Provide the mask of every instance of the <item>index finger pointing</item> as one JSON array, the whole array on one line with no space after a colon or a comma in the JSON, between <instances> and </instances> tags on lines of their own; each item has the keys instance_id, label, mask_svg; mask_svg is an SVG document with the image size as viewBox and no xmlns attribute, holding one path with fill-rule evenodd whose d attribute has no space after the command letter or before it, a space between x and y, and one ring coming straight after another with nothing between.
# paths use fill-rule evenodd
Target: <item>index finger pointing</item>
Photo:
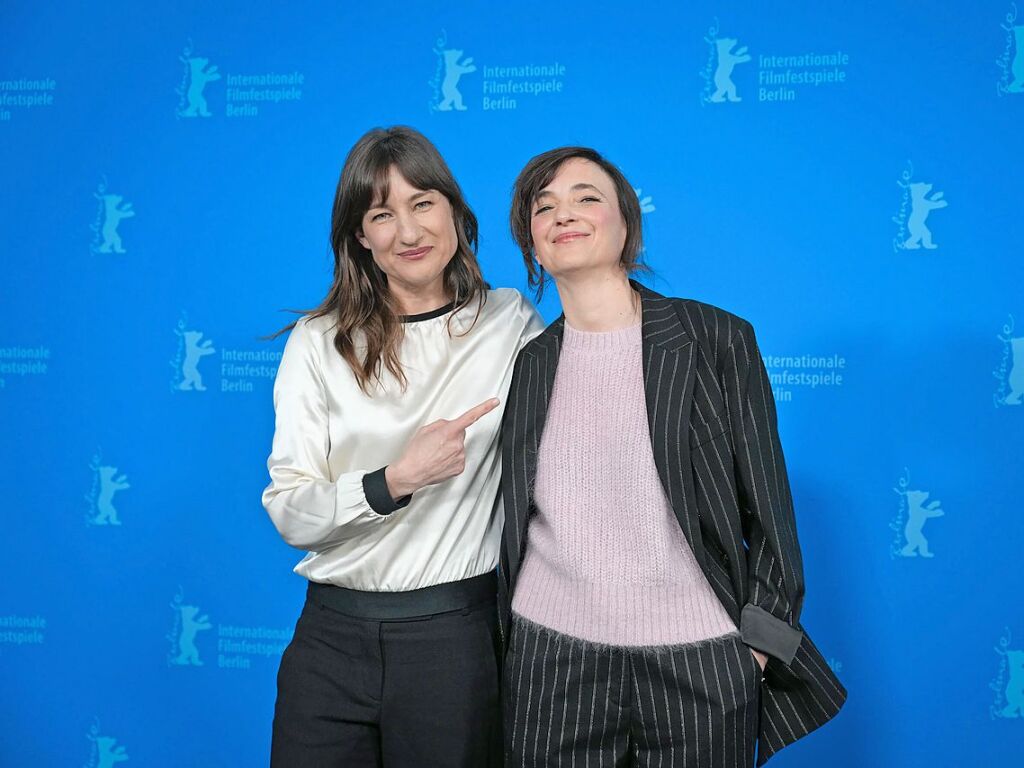
<instances>
[{"instance_id":1,"label":"index finger pointing","mask_svg":"<svg viewBox=\"0 0 1024 768\"><path fill-rule=\"evenodd\" d=\"M466 429L492 410L498 406L500 402L498 398L492 398L473 407L460 416L450 422L455 428L462 430Z\"/></svg>"}]
</instances>

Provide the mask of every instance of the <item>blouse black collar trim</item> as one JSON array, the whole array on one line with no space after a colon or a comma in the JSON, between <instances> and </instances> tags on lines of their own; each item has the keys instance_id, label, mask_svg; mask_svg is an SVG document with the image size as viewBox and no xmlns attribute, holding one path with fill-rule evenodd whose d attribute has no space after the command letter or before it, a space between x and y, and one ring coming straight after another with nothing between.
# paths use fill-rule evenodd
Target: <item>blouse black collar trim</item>
<instances>
[{"instance_id":1,"label":"blouse black collar trim","mask_svg":"<svg viewBox=\"0 0 1024 768\"><path fill-rule=\"evenodd\" d=\"M452 311L456 305L454 301L441 307L427 312L410 315L401 315L400 319L402 323L408 323L428 320L442 316Z\"/></svg>"}]
</instances>

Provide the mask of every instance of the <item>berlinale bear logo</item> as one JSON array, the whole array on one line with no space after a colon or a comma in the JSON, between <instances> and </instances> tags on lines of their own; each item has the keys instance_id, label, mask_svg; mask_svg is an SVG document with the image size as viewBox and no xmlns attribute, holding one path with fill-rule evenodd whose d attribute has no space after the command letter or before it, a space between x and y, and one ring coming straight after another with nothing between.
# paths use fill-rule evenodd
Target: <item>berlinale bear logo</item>
<instances>
[{"instance_id":1,"label":"berlinale bear logo","mask_svg":"<svg viewBox=\"0 0 1024 768\"><path fill-rule=\"evenodd\" d=\"M992 373L998 384L994 399L995 407L1024 405L1024 336L1015 336L1015 321L1012 313L996 338L1004 344L999 365Z\"/></svg>"},{"instance_id":2,"label":"berlinale bear logo","mask_svg":"<svg viewBox=\"0 0 1024 768\"><path fill-rule=\"evenodd\" d=\"M924 533L924 526L929 519L945 516L939 500L929 501L930 492L922 490L915 490L910 488L909 470L905 469L898 483L898 487L893 489L900 497L899 509L888 526L895 532L894 540L890 548L891 557L917 557L930 558L934 557Z\"/></svg>"},{"instance_id":3,"label":"berlinale bear logo","mask_svg":"<svg viewBox=\"0 0 1024 768\"><path fill-rule=\"evenodd\" d=\"M133 209L132 203L124 201L124 195L109 193L105 176L93 196L100 202L94 223L90 227L94 234L90 249L92 253L114 253L123 254L127 252L124 246L118 228L123 219L134 217L136 213Z\"/></svg>"},{"instance_id":4,"label":"berlinale bear logo","mask_svg":"<svg viewBox=\"0 0 1024 768\"><path fill-rule=\"evenodd\" d=\"M1024 396L1024 337L1017 337L1009 340L1013 362L1008 378L1009 391L1004 402L1008 405L1020 405Z\"/></svg>"},{"instance_id":5,"label":"berlinale bear logo","mask_svg":"<svg viewBox=\"0 0 1024 768\"><path fill-rule=\"evenodd\" d=\"M989 683L989 688L995 692L995 697L990 709L991 718L1024 718L1024 650L1011 649L1012 636L1008 626L994 651L1000 656L999 668L996 677Z\"/></svg>"},{"instance_id":6,"label":"berlinale bear logo","mask_svg":"<svg viewBox=\"0 0 1024 768\"><path fill-rule=\"evenodd\" d=\"M216 352L212 345L212 340L206 340L200 343L203 333L198 331L185 331L184 335L185 343L185 357L182 367L182 380L178 388L185 390L193 389L203 391L207 388L202 384L202 378L198 369L199 360L203 357Z\"/></svg>"},{"instance_id":7,"label":"berlinale bear logo","mask_svg":"<svg viewBox=\"0 0 1024 768\"><path fill-rule=\"evenodd\" d=\"M114 194L102 195L104 207L104 217L101 231L102 242L98 248L99 253L109 253L113 252L121 254L126 253L120 236L117 229L122 219L136 216L131 203L125 203L122 207L123 196Z\"/></svg>"},{"instance_id":8,"label":"berlinale bear logo","mask_svg":"<svg viewBox=\"0 0 1024 768\"><path fill-rule=\"evenodd\" d=\"M717 89L709 98L710 102L721 103L727 99L731 102L738 102L742 99L737 95L736 86L732 79L732 72L737 64L749 62L752 58L747 52L747 46L732 51L738 41L733 38L717 38L716 42L717 58L717 68L714 75L714 83Z\"/></svg>"},{"instance_id":9,"label":"berlinale bear logo","mask_svg":"<svg viewBox=\"0 0 1024 768\"><path fill-rule=\"evenodd\" d=\"M1011 650L1006 652L1009 672L1009 677L1004 694L1007 704L1002 713L1002 717L1024 717L1024 650Z\"/></svg>"},{"instance_id":10,"label":"berlinale bear logo","mask_svg":"<svg viewBox=\"0 0 1024 768\"><path fill-rule=\"evenodd\" d=\"M931 211L947 207L948 203L944 198L944 193L940 191L932 194L933 184L913 180L914 172L913 163L908 160L907 166L896 183L902 189L899 213L891 219L897 226L897 232L892 243L894 253L904 250L934 249L939 246L932 240L932 233L926 222Z\"/></svg>"},{"instance_id":11,"label":"berlinale bear logo","mask_svg":"<svg viewBox=\"0 0 1024 768\"><path fill-rule=\"evenodd\" d=\"M100 485L99 493L96 501L97 515L91 522L96 525L121 525L117 512L112 503L114 494L121 490L129 489L131 487L124 474L117 476L117 467L107 466L102 466L97 469Z\"/></svg>"},{"instance_id":12,"label":"berlinale bear logo","mask_svg":"<svg viewBox=\"0 0 1024 768\"><path fill-rule=\"evenodd\" d=\"M450 49L444 51L445 75L442 84L442 92L443 100L438 106L439 111L449 111L453 108L460 111L466 110L461 94L457 88L458 80L465 74L475 72L476 68L471 57L459 62L464 52L460 50Z\"/></svg>"},{"instance_id":13,"label":"berlinale bear logo","mask_svg":"<svg viewBox=\"0 0 1024 768\"><path fill-rule=\"evenodd\" d=\"M186 604L184 600L183 592L180 588L172 602L171 607L175 614L174 624L171 633L166 637L171 643L171 651L168 657L168 663L172 665L185 666L203 666L196 641L199 632L211 629L213 625L206 614L201 614L198 606Z\"/></svg>"},{"instance_id":14,"label":"berlinale bear logo","mask_svg":"<svg viewBox=\"0 0 1024 768\"><path fill-rule=\"evenodd\" d=\"M477 71L472 57L462 59L464 51L447 47L447 34L443 29L441 37L436 40L433 51L437 59L436 70L434 76L429 83L433 91L433 99L430 105L431 111L466 111L466 107L458 85L462 76Z\"/></svg>"},{"instance_id":15,"label":"berlinale bear logo","mask_svg":"<svg viewBox=\"0 0 1024 768\"><path fill-rule=\"evenodd\" d=\"M131 487L125 474L118 474L118 468L104 463L101 449L97 448L90 462L90 468L93 474L92 486L85 498L88 503L88 510L86 514L86 521L89 525L110 526L121 526L121 521L113 502L115 494Z\"/></svg>"},{"instance_id":16,"label":"berlinale bear logo","mask_svg":"<svg viewBox=\"0 0 1024 768\"><path fill-rule=\"evenodd\" d=\"M1005 31L1005 41L1002 53L995 62L1002 73L996 89L1000 95L1024 93L1024 26L1016 24L1017 18L1017 10L1016 3L1011 3L1009 11L1005 14L1004 21L1000 26Z\"/></svg>"},{"instance_id":17,"label":"berlinale bear logo","mask_svg":"<svg viewBox=\"0 0 1024 768\"><path fill-rule=\"evenodd\" d=\"M926 521L931 518L945 515L938 500L934 501L925 506L929 493L925 491L915 490L907 490L906 495L908 510L908 517L904 530L906 544L901 551L901 555L905 557L911 557L919 555L923 557L931 557L935 556L929 551L928 543L923 533L923 528Z\"/></svg>"},{"instance_id":18,"label":"berlinale bear logo","mask_svg":"<svg viewBox=\"0 0 1024 768\"><path fill-rule=\"evenodd\" d=\"M1021 405L1024 398L1024 337L1004 338L1004 340L1008 346L1010 364L1006 382L1008 391L1002 402L1006 405Z\"/></svg>"},{"instance_id":19,"label":"berlinale bear logo","mask_svg":"<svg viewBox=\"0 0 1024 768\"><path fill-rule=\"evenodd\" d=\"M211 116L204 92L206 85L211 82L222 79L216 65L209 65L209 58L193 56L193 46L190 39L180 59L184 65L184 72L182 82L176 90L179 96L179 105L176 113L178 117L185 117L190 118Z\"/></svg>"},{"instance_id":20,"label":"berlinale bear logo","mask_svg":"<svg viewBox=\"0 0 1024 768\"><path fill-rule=\"evenodd\" d=\"M943 193L939 192L931 197L928 196L934 185L915 181L909 185L911 198L911 210L907 225L910 235L903 245L904 249L917 249L923 246L926 250L938 248L932 241L932 233L926 225L926 219L932 210L943 208L949 204L943 198Z\"/></svg>"},{"instance_id":21,"label":"berlinale bear logo","mask_svg":"<svg viewBox=\"0 0 1024 768\"><path fill-rule=\"evenodd\" d=\"M203 332L196 330L188 329L187 315L183 312L174 333L178 336L178 347L175 355L169 362L175 373L171 383L174 390L179 391L202 391L206 390L199 367L201 359L216 352L211 339L203 340Z\"/></svg>"},{"instance_id":22,"label":"berlinale bear logo","mask_svg":"<svg viewBox=\"0 0 1024 768\"><path fill-rule=\"evenodd\" d=\"M113 768L116 764L130 760L124 745L118 745L118 738L100 735L100 728L98 720L95 720L86 738L91 742L90 757L85 764L85 768Z\"/></svg>"},{"instance_id":23,"label":"berlinale bear logo","mask_svg":"<svg viewBox=\"0 0 1024 768\"><path fill-rule=\"evenodd\" d=\"M1024 26L1014 26L1015 44L1015 55L1011 69L1014 79L1007 89L1010 93L1019 93L1024 92Z\"/></svg>"}]
</instances>

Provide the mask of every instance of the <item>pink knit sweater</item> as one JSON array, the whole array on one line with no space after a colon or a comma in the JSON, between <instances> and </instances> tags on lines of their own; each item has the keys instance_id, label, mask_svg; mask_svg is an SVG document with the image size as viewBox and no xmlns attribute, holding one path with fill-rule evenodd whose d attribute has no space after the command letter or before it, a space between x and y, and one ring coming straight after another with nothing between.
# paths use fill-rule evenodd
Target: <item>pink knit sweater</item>
<instances>
[{"instance_id":1,"label":"pink knit sweater","mask_svg":"<svg viewBox=\"0 0 1024 768\"><path fill-rule=\"evenodd\" d=\"M641 325L610 332L582 332L565 324L561 354L539 451L534 497L538 512L529 524L527 548L512 602L513 612L542 626L592 642L623 646L682 644L721 636L737 629L706 580L682 532L660 482L651 447L643 383Z\"/></svg>"}]
</instances>

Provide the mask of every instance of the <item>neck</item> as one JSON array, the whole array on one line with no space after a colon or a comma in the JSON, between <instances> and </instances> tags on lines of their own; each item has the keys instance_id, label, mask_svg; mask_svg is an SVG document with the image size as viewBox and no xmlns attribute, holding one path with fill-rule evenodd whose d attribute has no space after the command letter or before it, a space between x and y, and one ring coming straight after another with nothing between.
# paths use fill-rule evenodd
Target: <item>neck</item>
<instances>
[{"instance_id":1,"label":"neck","mask_svg":"<svg viewBox=\"0 0 1024 768\"><path fill-rule=\"evenodd\" d=\"M404 316L422 314L439 308L449 303L451 299L446 292L443 281L440 279L428 286L410 286L401 284L393 280L389 280L389 288L397 306L399 314Z\"/></svg>"},{"instance_id":2,"label":"neck","mask_svg":"<svg viewBox=\"0 0 1024 768\"><path fill-rule=\"evenodd\" d=\"M610 273L567 276L555 281L566 320L574 329L597 332L617 330L636 324L641 319L641 304L638 296L633 290L626 275L621 269L616 268Z\"/></svg>"}]
</instances>

